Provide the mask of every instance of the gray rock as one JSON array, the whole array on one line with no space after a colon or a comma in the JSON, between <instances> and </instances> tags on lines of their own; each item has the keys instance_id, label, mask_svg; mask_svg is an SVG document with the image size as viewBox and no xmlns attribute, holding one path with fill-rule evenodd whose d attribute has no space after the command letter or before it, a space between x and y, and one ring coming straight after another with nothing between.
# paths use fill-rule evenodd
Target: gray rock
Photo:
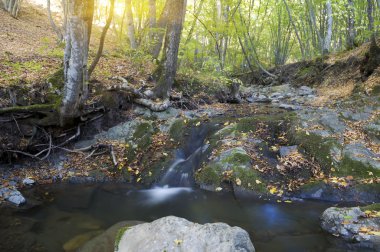
<instances>
[{"instance_id":1,"label":"gray rock","mask_svg":"<svg viewBox=\"0 0 380 252\"><path fill-rule=\"evenodd\" d=\"M366 148L364 144L360 143L352 143L354 144L349 144L345 146L343 150L343 154L344 158L348 158L355 161L362 163L364 167L372 168L380 170L380 161L376 160L380 157L380 155L374 153L370 150Z\"/></svg>"},{"instance_id":2,"label":"gray rock","mask_svg":"<svg viewBox=\"0 0 380 252\"><path fill-rule=\"evenodd\" d=\"M118 125L109 129L108 131L104 132L101 133L95 136L95 139L113 140L117 140L121 142L127 142L131 140L133 140L133 136L136 131L142 125L147 124L152 125L152 121L140 120L132 120L134 121L129 121ZM148 133L153 131L152 127L146 131Z\"/></svg>"},{"instance_id":3,"label":"gray rock","mask_svg":"<svg viewBox=\"0 0 380 252\"><path fill-rule=\"evenodd\" d=\"M23 204L27 201L19 191L15 189L11 189L6 187L0 189L0 197L1 197L10 202L14 204L19 205Z\"/></svg>"},{"instance_id":4,"label":"gray rock","mask_svg":"<svg viewBox=\"0 0 380 252\"><path fill-rule=\"evenodd\" d=\"M369 119L371 115L371 113L362 112L344 111L342 114L343 117L349 120L356 121L365 121Z\"/></svg>"},{"instance_id":5,"label":"gray rock","mask_svg":"<svg viewBox=\"0 0 380 252\"><path fill-rule=\"evenodd\" d=\"M313 95L315 91L313 91L315 90L311 88L306 86L301 86L298 91L298 94L301 96L306 96Z\"/></svg>"},{"instance_id":6,"label":"gray rock","mask_svg":"<svg viewBox=\"0 0 380 252\"><path fill-rule=\"evenodd\" d=\"M380 218L365 218L365 214L359 207L347 208L341 208L331 207L326 210L322 215L321 220L321 227L326 231L336 236L342 237L344 239L348 241L355 242L359 243L359 247L366 247L371 248L376 250L374 251L379 251L380 247L380 237L375 235L370 234L365 232L359 232L360 229L363 228L378 230L380 229Z\"/></svg>"},{"instance_id":7,"label":"gray rock","mask_svg":"<svg viewBox=\"0 0 380 252\"><path fill-rule=\"evenodd\" d=\"M293 111L303 109L299 106L286 104L280 104L279 107L280 108L291 111Z\"/></svg>"},{"instance_id":8,"label":"gray rock","mask_svg":"<svg viewBox=\"0 0 380 252\"><path fill-rule=\"evenodd\" d=\"M346 126L344 122L340 121L337 113L333 112L329 112L331 113L325 114L321 117L320 122L321 124L329 129L334 133L342 133L346 130Z\"/></svg>"},{"instance_id":9,"label":"gray rock","mask_svg":"<svg viewBox=\"0 0 380 252\"><path fill-rule=\"evenodd\" d=\"M298 151L298 146L296 145L294 146L281 146L279 150L280 154L281 157L285 157L293 153Z\"/></svg>"},{"instance_id":10,"label":"gray rock","mask_svg":"<svg viewBox=\"0 0 380 252\"><path fill-rule=\"evenodd\" d=\"M171 216L156 220L155 222L138 225L130 228L125 231L117 245L116 251L120 252L129 251L141 251L160 252L165 251L169 252L180 251L194 252L205 251L231 252L236 251L243 252L256 251L246 231L238 227L230 227L229 225L222 223L207 224L201 225L196 223L190 222L185 219Z\"/></svg>"},{"instance_id":11,"label":"gray rock","mask_svg":"<svg viewBox=\"0 0 380 252\"><path fill-rule=\"evenodd\" d=\"M221 153L214 161L218 166L222 167L222 171L232 170L235 168L249 169L250 165L251 159L247 153L244 149L240 147L236 147L236 148L229 149Z\"/></svg>"},{"instance_id":12,"label":"gray rock","mask_svg":"<svg viewBox=\"0 0 380 252\"><path fill-rule=\"evenodd\" d=\"M264 95L259 95L257 96L252 96L252 97L247 99L248 102L265 103L271 103L272 101L273 100Z\"/></svg>"},{"instance_id":13,"label":"gray rock","mask_svg":"<svg viewBox=\"0 0 380 252\"><path fill-rule=\"evenodd\" d=\"M166 120L178 117L180 113L180 111L179 109L171 108L171 107L166 110L162 112L154 112L152 113L152 117L159 120Z\"/></svg>"},{"instance_id":14,"label":"gray rock","mask_svg":"<svg viewBox=\"0 0 380 252\"><path fill-rule=\"evenodd\" d=\"M22 183L25 185L31 185L35 184L35 181L29 178L24 178L26 179L23 179Z\"/></svg>"},{"instance_id":15,"label":"gray rock","mask_svg":"<svg viewBox=\"0 0 380 252\"><path fill-rule=\"evenodd\" d=\"M380 140L380 124L370 123L371 124L367 124L364 128L365 132L376 141L379 142Z\"/></svg>"}]
</instances>

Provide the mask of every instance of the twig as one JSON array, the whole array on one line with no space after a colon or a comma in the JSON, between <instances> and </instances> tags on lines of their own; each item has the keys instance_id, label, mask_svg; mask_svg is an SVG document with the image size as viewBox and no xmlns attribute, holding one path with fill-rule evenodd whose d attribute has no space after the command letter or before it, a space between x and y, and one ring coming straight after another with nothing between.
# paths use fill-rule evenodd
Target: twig
<instances>
[{"instance_id":1,"label":"twig","mask_svg":"<svg viewBox=\"0 0 380 252\"><path fill-rule=\"evenodd\" d=\"M19 132L23 137L24 135L21 130L16 119L15 118L13 114L12 113L12 118L14 121Z\"/></svg>"},{"instance_id":2,"label":"twig","mask_svg":"<svg viewBox=\"0 0 380 252\"><path fill-rule=\"evenodd\" d=\"M14 150L6 150L6 152L10 152L24 155L30 157L34 159L40 160L41 162L41 159L40 158L36 156L25 152Z\"/></svg>"},{"instance_id":3,"label":"twig","mask_svg":"<svg viewBox=\"0 0 380 252\"><path fill-rule=\"evenodd\" d=\"M114 151L113 147L114 146L110 145L110 152L114 166L116 167L118 164Z\"/></svg>"}]
</instances>

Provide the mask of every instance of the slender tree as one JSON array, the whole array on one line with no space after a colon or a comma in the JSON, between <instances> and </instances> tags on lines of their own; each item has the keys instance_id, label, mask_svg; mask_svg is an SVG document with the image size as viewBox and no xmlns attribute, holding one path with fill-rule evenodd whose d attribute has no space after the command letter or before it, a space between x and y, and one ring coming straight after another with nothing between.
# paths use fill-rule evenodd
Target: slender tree
<instances>
[{"instance_id":1,"label":"slender tree","mask_svg":"<svg viewBox=\"0 0 380 252\"><path fill-rule=\"evenodd\" d=\"M0 3L0 7L9 12L11 16L17 18L20 8L22 0L2 0Z\"/></svg>"},{"instance_id":2,"label":"slender tree","mask_svg":"<svg viewBox=\"0 0 380 252\"><path fill-rule=\"evenodd\" d=\"M87 67L89 43L91 27L90 20L92 21L92 16L94 8L94 2L91 0L68 0L68 18L66 34L66 44L64 58L64 86L62 102L60 110L60 124L65 125L71 123L73 119L79 115L81 107L87 97L88 91L88 74Z\"/></svg>"},{"instance_id":3,"label":"slender tree","mask_svg":"<svg viewBox=\"0 0 380 252\"><path fill-rule=\"evenodd\" d=\"M131 48L133 49L137 49L137 44L135 34L134 19L132 9L132 1L130 0L126 0L125 4L127 19L127 35L129 39Z\"/></svg>"}]
</instances>

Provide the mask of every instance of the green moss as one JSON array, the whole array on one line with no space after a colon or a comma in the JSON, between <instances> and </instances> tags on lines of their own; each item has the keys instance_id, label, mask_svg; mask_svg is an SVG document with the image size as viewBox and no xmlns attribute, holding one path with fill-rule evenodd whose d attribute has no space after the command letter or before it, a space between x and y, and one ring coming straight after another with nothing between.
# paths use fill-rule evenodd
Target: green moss
<instances>
[{"instance_id":1,"label":"green moss","mask_svg":"<svg viewBox=\"0 0 380 252\"><path fill-rule=\"evenodd\" d=\"M362 211L380 211L380 203L375 203L377 204L372 204L367 206L361 207L360 207Z\"/></svg>"},{"instance_id":2,"label":"green moss","mask_svg":"<svg viewBox=\"0 0 380 252\"><path fill-rule=\"evenodd\" d=\"M178 119L180 120L176 120L171 126L169 130L169 134L170 138L174 140L176 142L180 142L183 137L184 132L186 127L185 123L183 119Z\"/></svg>"},{"instance_id":3,"label":"green moss","mask_svg":"<svg viewBox=\"0 0 380 252\"><path fill-rule=\"evenodd\" d=\"M137 143L139 149L144 149L148 147L152 142L152 140L153 128L151 124L147 122L145 123L146 122L142 123L137 126L133 135L133 141Z\"/></svg>"},{"instance_id":4,"label":"green moss","mask_svg":"<svg viewBox=\"0 0 380 252\"><path fill-rule=\"evenodd\" d=\"M126 231L131 227L127 226L124 226L126 227L123 227L120 229L118 231L115 238L115 242L114 247L115 245L115 251L118 250L118 246L122 237Z\"/></svg>"},{"instance_id":5,"label":"green moss","mask_svg":"<svg viewBox=\"0 0 380 252\"><path fill-rule=\"evenodd\" d=\"M266 190L266 186L264 183L258 184L257 185L256 180L262 181L258 173L254 170L250 168L234 168L234 177L235 179L239 178L242 182L241 186L244 188L253 190L256 192L264 193L268 190Z\"/></svg>"},{"instance_id":6,"label":"green moss","mask_svg":"<svg viewBox=\"0 0 380 252\"><path fill-rule=\"evenodd\" d=\"M342 160L339 166L334 173L338 176L346 176L350 175L355 177L356 178L370 178L374 176L380 176L380 170L376 169L372 167L368 164L365 164L361 162L352 159L346 156L342 159ZM370 175L371 172L374 175Z\"/></svg>"},{"instance_id":7,"label":"green moss","mask_svg":"<svg viewBox=\"0 0 380 252\"><path fill-rule=\"evenodd\" d=\"M248 155L237 152L233 152L232 155L229 156L225 158L220 162L225 163L236 165L238 166L247 164L248 163L252 160L251 159Z\"/></svg>"},{"instance_id":8,"label":"green moss","mask_svg":"<svg viewBox=\"0 0 380 252\"><path fill-rule=\"evenodd\" d=\"M307 133L304 131L294 131L290 134L292 137L292 142L297 145L302 149L308 154L315 158L320 164L326 168L330 168L333 164L333 159L330 152L334 147L341 148L340 144L333 138L324 138L319 135L311 133Z\"/></svg>"},{"instance_id":9,"label":"green moss","mask_svg":"<svg viewBox=\"0 0 380 252\"><path fill-rule=\"evenodd\" d=\"M64 70L65 69L61 68L56 71L50 76L47 78L47 82L52 84L53 87L59 89L63 88L64 82Z\"/></svg>"},{"instance_id":10,"label":"green moss","mask_svg":"<svg viewBox=\"0 0 380 252\"><path fill-rule=\"evenodd\" d=\"M198 183L209 185L213 185L217 186L221 183L222 179L221 175L222 173L222 168L220 165L216 164L209 164L203 168L202 169L201 171L196 173L195 178Z\"/></svg>"}]
</instances>

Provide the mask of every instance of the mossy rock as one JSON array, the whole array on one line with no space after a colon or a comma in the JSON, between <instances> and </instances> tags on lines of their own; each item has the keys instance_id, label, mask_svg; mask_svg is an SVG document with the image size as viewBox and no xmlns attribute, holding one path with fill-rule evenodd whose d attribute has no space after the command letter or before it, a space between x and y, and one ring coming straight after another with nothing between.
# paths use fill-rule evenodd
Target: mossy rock
<instances>
[{"instance_id":1,"label":"mossy rock","mask_svg":"<svg viewBox=\"0 0 380 252\"><path fill-rule=\"evenodd\" d=\"M258 192L265 192L265 185L261 184L257 184L256 181L261 179L259 175L256 171L252 169L251 164L251 158L247 154L244 149L240 148L235 148L223 152L217 157L203 168L196 175L196 180L199 184L210 185L217 188L225 179L222 173L228 171L232 171L231 177L229 178L234 184L236 181L236 179L240 179L242 188L254 190Z\"/></svg>"},{"instance_id":2,"label":"mossy rock","mask_svg":"<svg viewBox=\"0 0 380 252\"><path fill-rule=\"evenodd\" d=\"M337 164L334 160L334 158L332 155L334 148L341 149L342 147L335 138L329 137L325 138L317 134L311 133L305 131L292 129L289 133L292 143L299 146L299 148L305 151L309 155L315 158L316 161L321 164L324 168L329 169L333 166Z\"/></svg>"},{"instance_id":3,"label":"mossy rock","mask_svg":"<svg viewBox=\"0 0 380 252\"><path fill-rule=\"evenodd\" d=\"M361 207L359 208L363 211L380 211L380 203L375 203L377 204L366 205L368 206Z\"/></svg>"},{"instance_id":4,"label":"mossy rock","mask_svg":"<svg viewBox=\"0 0 380 252\"><path fill-rule=\"evenodd\" d=\"M335 170L334 175L339 176L352 176L355 178L367 178L380 177L380 170L373 167L368 163L362 162L355 160L354 160L348 156L344 156L341 163L340 164Z\"/></svg>"},{"instance_id":5,"label":"mossy rock","mask_svg":"<svg viewBox=\"0 0 380 252\"><path fill-rule=\"evenodd\" d=\"M62 68L60 68L50 76L47 78L47 82L51 84L55 89L59 89L59 90L63 88L64 84L64 69Z\"/></svg>"}]
</instances>

